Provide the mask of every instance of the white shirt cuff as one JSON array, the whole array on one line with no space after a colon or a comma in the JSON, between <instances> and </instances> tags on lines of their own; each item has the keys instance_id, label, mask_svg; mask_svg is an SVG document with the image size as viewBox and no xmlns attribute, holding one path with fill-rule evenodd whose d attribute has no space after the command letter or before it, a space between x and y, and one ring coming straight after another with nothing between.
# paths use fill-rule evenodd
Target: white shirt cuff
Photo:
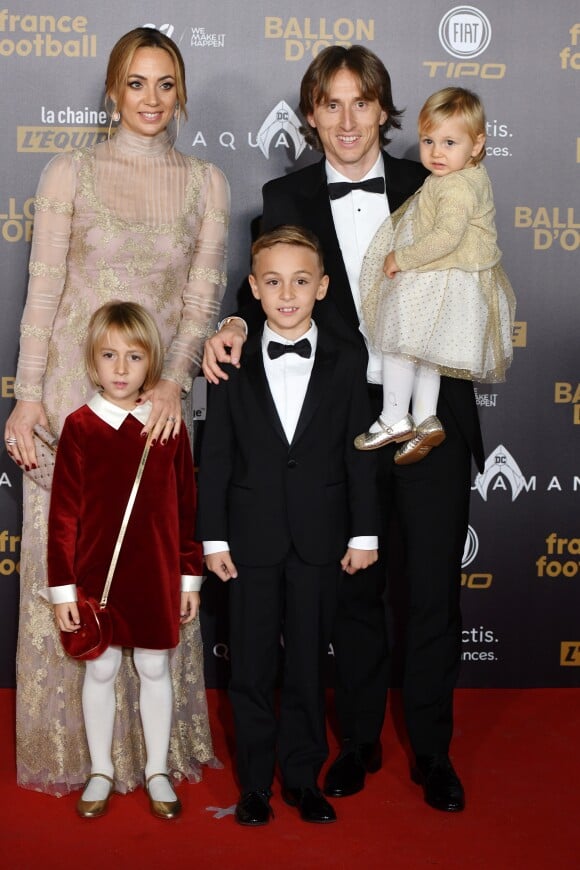
<instances>
[{"instance_id":1,"label":"white shirt cuff","mask_svg":"<svg viewBox=\"0 0 580 870\"><path fill-rule=\"evenodd\" d=\"M189 575L181 575L181 592L199 592L203 583L205 578L203 576Z\"/></svg>"},{"instance_id":2,"label":"white shirt cuff","mask_svg":"<svg viewBox=\"0 0 580 870\"><path fill-rule=\"evenodd\" d=\"M75 584L70 584L54 587L47 587L47 599L51 605L75 602L77 601L77 588Z\"/></svg>"},{"instance_id":3,"label":"white shirt cuff","mask_svg":"<svg viewBox=\"0 0 580 870\"><path fill-rule=\"evenodd\" d=\"M374 535L369 536L356 536L351 538L348 543L348 547L355 549L366 550L371 550L378 549L378 536Z\"/></svg>"},{"instance_id":4,"label":"white shirt cuff","mask_svg":"<svg viewBox=\"0 0 580 870\"><path fill-rule=\"evenodd\" d=\"M227 541L203 541L203 555L211 555L218 552L229 552L229 545Z\"/></svg>"}]
</instances>

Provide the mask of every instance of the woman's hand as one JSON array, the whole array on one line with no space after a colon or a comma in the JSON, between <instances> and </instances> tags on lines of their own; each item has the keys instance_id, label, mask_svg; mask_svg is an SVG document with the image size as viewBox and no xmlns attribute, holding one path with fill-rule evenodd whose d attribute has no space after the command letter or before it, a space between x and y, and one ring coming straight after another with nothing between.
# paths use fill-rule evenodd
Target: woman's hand
<instances>
[{"instance_id":1,"label":"woman's hand","mask_svg":"<svg viewBox=\"0 0 580 870\"><path fill-rule=\"evenodd\" d=\"M181 592L180 623L183 625L187 624L193 621L199 613L200 601L200 592L189 591L191 592Z\"/></svg>"},{"instance_id":2,"label":"woman's hand","mask_svg":"<svg viewBox=\"0 0 580 870\"><path fill-rule=\"evenodd\" d=\"M35 425L40 424L48 429L48 421L42 402L37 402L18 400L5 425L4 439L7 451L11 457L26 470L36 467L37 463L32 434Z\"/></svg>"},{"instance_id":3,"label":"woman's hand","mask_svg":"<svg viewBox=\"0 0 580 870\"><path fill-rule=\"evenodd\" d=\"M228 380L228 375L220 368L219 363L230 363L239 369L242 349L247 337L244 321L240 318L234 317L212 337L206 340L204 347L204 353L202 363L202 370L209 383L218 384L220 379Z\"/></svg>"},{"instance_id":4,"label":"woman's hand","mask_svg":"<svg viewBox=\"0 0 580 870\"><path fill-rule=\"evenodd\" d=\"M54 605L55 614L57 626L60 630L68 632L73 632L79 629L80 625L80 620L78 610L77 602L69 602Z\"/></svg>"},{"instance_id":5,"label":"woman's hand","mask_svg":"<svg viewBox=\"0 0 580 870\"><path fill-rule=\"evenodd\" d=\"M181 388L176 382L161 379L155 387L145 392L140 396L139 403L141 404L149 400L152 404L152 410L147 423L143 429L142 434L152 433L152 443L160 439L163 446L171 435L178 437L182 421Z\"/></svg>"}]
</instances>

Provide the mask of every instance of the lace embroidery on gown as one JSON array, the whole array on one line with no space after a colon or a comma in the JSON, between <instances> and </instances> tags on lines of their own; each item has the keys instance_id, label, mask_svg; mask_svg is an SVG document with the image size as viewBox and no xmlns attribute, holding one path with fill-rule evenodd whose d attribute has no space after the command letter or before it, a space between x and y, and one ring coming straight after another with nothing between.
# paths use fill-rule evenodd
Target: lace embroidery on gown
<instances>
[{"instance_id":1,"label":"lace embroidery on gown","mask_svg":"<svg viewBox=\"0 0 580 870\"><path fill-rule=\"evenodd\" d=\"M214 331L226 282L225 275L229 190L225 176L213 165L174 150L165 132L149 140L120 129L112 141L55 157L43 171L37 193L28 294L21 327L21 344L15 391L17 399L42 400L53 432L59 434L66 416L86 401L93 391L84 371L82 348L90 316L97 307L113 299L133 300L145 306L156 318L167 353L163 377L176 381L187 393L199 368L204 339ZM85 666L66 657L61 648L52 609L42 595L46 585L46 532L50 496L25 477L21 572L21 596L17 667L17 779L20 786L60 795L82 786L91 770L82 717L81 690ZM203 650L198 619L181 629L181 644L169 654L175 704L168 765L175 778L199 781L201 764L219 765L213 754L203 675ZM117 711L113 744L116 788L123 793L143 783L145 749L138 711L139 680L128 651L116 681Z\"/></svg>"}]
</instances>

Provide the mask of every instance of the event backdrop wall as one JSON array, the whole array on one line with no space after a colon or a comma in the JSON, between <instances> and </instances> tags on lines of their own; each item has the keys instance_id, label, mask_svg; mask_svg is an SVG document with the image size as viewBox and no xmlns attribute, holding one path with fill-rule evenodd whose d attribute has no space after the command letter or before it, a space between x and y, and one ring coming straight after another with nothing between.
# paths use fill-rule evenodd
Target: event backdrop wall
<instances>
[{"instance_id":1,"label":"event backdrop wall","mask_svg":"<svg viewBox=\"0 0 580 870\"><path fill-rule=\"evenodd\" d=\"M325 45L361 43L378 53L391 71L396 105L406 108L403 131L394 134L392 154L417 157L415 121L419 107L430 93L448 84L474 88L484 99L488 115L487 165L495 190L500 247L518 299L514 362L506 384L477 388L487 459L485 474L473 478L472 511L463 567L464 663L461 680L464 686L577 686L580 673L580 560L578 435L580 431L578 250L580 245L578 86L580 74L580 16L577 0L561 0L555 5L533 0L481 0L477 6L461 6L445 0L360 0L355 5L345 0L239 2L235 0L173 0L118 3L114 0L13 0L0 11L0 65L4 105L1 144L0 216L2 261L0 372L2 429L12 406L19 324L25 295L34 192L41 169L51 156L67 148L91 144L107 135L102 90L107 55L118 36L144 23L164 30L180 45L187 66L190 120L179 132L178 147L220 165L230 180L232 193L229 281L224 312L236 307L236 292L247 270L251 221L260 214L262 183L319 158L303 142L297 110L299 81L309 62ZM14 685L21 508L20 471L0 452L0 685ZM226 588L210 581L204 586L203 627L209 685L223 684L227 676ZM203 419L205 404L203 384L198 380L196 415Z\"/></svg>"}]
</instances>

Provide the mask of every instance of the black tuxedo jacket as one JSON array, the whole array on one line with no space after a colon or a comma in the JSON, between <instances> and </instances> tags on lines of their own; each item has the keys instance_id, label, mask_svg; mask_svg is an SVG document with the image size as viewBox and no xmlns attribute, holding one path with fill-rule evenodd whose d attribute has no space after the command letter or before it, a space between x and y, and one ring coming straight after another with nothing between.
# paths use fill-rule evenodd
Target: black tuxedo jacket
<instances>
[{"instance_id":1,"label":"black tuxedo jacket","mask_svg":"<svg viewBox=\"0 0 580 870\"><path fill-rule=\"evenodd\" d=\"M262 230L267 231L281 224L297 224L308 228L319 237L324 251L326 272L330 277L329 289L325 299L315 304L314 317L318 325L330 325L334 331L364 345L345 267L334 226L327 187L325 164L324 160L293 173L268 182L263 188L263 207ZM483 470L484 457L480 426L472 382L444 377L441 382L438 412L444 424L451 418L468 445L480 470ZM418 162L395 158L383 151L387 195L390 211L394 212L402 203L420 187L428 173ZM257 305L251 314L247 309L240 313L254 323L259 322L261 309Z\"/></svg>"},{"instance_id":2,"label":"black tuxedo jacket","mask_svg":"<svg viewBox=\"0 0 580 870\"><path fill-rule=\"evenodd\" d=\"M230 379L210 388L200 461L196 538L200 540L228 540L233 561L250 566L266 566L282 562L292 545L302 560L317 566L342 559L350 536L379 534L375 456L354 450L353 437L368 427L371 419L365 376L365 357L359 346L332 338L324 329L319 329L317 349L309 385L292 443L288 444L267 382L261 350L261 334L251 335L245 345L241 369L225 366Z\"/></svg>"}]
</instances>

